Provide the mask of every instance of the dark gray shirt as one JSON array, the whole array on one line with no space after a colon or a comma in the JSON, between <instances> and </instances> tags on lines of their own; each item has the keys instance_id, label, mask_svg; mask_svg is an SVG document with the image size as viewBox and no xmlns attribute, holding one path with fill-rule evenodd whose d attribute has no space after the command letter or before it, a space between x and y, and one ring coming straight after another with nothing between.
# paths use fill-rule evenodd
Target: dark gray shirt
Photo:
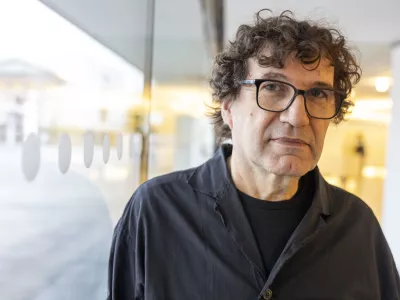
<instances>
[{"instance_id":1,"label":"dark gray shirt","mask_svg":"<svg viewBox=\"0 0 400 300\"><path fill-rule=\"evenodd\" d=\"M239 198L237 190L230 177L226 164L226 158L230 156L232 149L230 145L224 145L214 157L200 167L155 178L142 185L133 195L115 229L109 264L109 300L130 300L135 299L158 300L202 299L207 300L235 299L242 300L270 299L295 300L352 299L375 300L379 299L400 300L400 280L393 258L379 224L370 208L361 200L348 192L328 184L321 176L317 167L314 171L314 193L312 205L288 241L268 277L257 244Z\"/></svg>"}]
</instances>

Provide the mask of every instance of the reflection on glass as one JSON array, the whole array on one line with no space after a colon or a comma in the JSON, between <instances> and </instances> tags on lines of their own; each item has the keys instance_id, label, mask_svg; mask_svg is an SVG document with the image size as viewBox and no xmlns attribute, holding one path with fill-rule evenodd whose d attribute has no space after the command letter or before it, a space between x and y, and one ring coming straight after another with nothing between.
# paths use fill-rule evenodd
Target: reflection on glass
<instances>
[{"instance_id":1,"label":"reflection on glass","mask_svg":"<svg viewBox=\"0 0 400 300\"><path fill-rule=\"evenodd\" d=\"M14 300L52 300L56 299L93 300L105 299L108 256L113 227L123 208L138 184L138 144L134 144L133 158L122 155L129 143L121 140L136 134L134 128L130 126L129 111L134 111L140 115L140 99L143 83L143 73L97 42L39 2L27 0L0 1L0 34L2 38L0 53L0 267L0 298ZM119 160L113 160L110 150L117 146Z\"/></svg>"},{"instance_id":2,"label":"reflection on glass","mask_svg":"<svg viewBox=\"0 0 400 300\"><path fill-rule=\"evenodd\" d=\"M69 136L69 135L65 133L61 135L59 145L59 159L58 163L60 171L62 174L66 174L68 171L70 167L71 162L72 150L71 140Z\"/></svg>"},{"instance_id":3,"label":"reflection on glass","mask_svg":"<svg viewBox=\"0 0 400 300\"><path fill-rule=\"evenodd\" d=\"M150 119L151 132L150 147L149 178L176 170L193 167L207 160L212 154L214 145L212 131L209 121L205 116L205 102L210 101L210 93L208 81L212 59L205 41L203 22L201 12L201 1L179 1L180 11L185 11L185 15L177 12L179 11L169 9L170 3L163 1L157 1L156 12L153 71L154 77L154 87L152 93L152 111ZM181 26L181 24L190 24L190 26ZM167 20L177 20L171 23Z\"/></svg>"},{"instance_id":4,"label":"reflection on glass","mask_svg":"<svg viewBox=\"0 0 400 300\"><path fill-rule=\"evenodd\" d=\"M105 134L103 140L103 160L105 164L107 164L109 160L110 156L110 138L108 134Z\"/></svg>"},{"instance_id":5,"label":"reflection on glass","mask_svg":"<svg viewBox=\"0 0 400 300\"><path fill-rule=\"evenodd\" d=\"M121 160L123 153L123 138L122 134L119 133L117 136L117 156L119 160Z\"/></svg>"},{"instance_id":6,"label":"reflection on glass","mask_svg":"<svg viewBox=\"0 0 400 300\"><path fill-rule=\"evenodd\" d=\"M22 169L25 177L29 182L35 179L39 171L40 165L40 143L36 134L31 133L26 140L23 145L22 156ZM20 136L16 133L15 133L16 138Z\"/></svg>"},{"instance_id":7,"label":"reflection on glass","mask_svg":"<svg viewBox=\"0 0 400 300\"><path fill-rule=\"evenodd\" d=\"M90 168L92 164L94 157L94 135L90 132L89 132L85 134L84 139L84 163L86 167L86 168Z\"/></svg>"}]
</instances>

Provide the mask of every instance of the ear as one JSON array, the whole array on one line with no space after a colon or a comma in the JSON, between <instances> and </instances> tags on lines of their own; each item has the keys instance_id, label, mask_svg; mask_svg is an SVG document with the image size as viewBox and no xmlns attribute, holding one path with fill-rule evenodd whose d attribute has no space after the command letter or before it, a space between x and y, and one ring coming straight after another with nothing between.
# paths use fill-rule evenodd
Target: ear
<instances>
[{"instance_id":1,"label":"ear","mask_svg":"<svg viewBox=\"0 0 400 300\"><path fill-rule=\"evenodd\" d=\"M232 113L232 105L233 103L231 99L224 99L221 105L221 115L224 121L224 123L228 125L231 130L232 130L233 126Z\"/></svg>"}]
</instances>

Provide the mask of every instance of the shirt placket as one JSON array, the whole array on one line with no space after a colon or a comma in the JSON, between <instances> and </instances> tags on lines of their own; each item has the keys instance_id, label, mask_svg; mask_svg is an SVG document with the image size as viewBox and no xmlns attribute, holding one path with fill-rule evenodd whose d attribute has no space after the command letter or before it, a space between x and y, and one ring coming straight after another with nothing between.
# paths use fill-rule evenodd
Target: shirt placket
<instances>
[{"instance_id":1,"label":"shirt placket","mask_svg":"<svg viewBox=\"0 0 400 300\"><path fill-rule=\"evenodd\" d=\"M291 237L288 242L274 266L270 273L266 282L262 290L257 299L258 300L270 300L274 298L272 286L276 277L286 263L295 256L297 252L312 241L317 235L321 228L323 228L326 224L325 219L314 209L310 209L304 218Z\"/></svg>"}]
</instances>

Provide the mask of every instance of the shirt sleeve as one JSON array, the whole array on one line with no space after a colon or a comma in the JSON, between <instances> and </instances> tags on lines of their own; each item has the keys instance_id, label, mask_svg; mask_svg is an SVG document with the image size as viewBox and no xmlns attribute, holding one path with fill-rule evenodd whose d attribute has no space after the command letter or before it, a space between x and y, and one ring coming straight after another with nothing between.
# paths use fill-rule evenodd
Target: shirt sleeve
<instances>
[{"instance_id":1,"label":"shirt sleeve","mask_svg":"<svg viewBox=\"0 0 400 300\"><path fill-rule=\"evenodd\" d=\"M139 300L144 299L143 294L142 274L141 269L142 259L138 254L142 252L138 245L137 236L138 210L137 208L139 195L134 195L128 203L121 218L115 228L110 252L108 274L108 295L107 300Z\"/></svg>"}]
</instances>

